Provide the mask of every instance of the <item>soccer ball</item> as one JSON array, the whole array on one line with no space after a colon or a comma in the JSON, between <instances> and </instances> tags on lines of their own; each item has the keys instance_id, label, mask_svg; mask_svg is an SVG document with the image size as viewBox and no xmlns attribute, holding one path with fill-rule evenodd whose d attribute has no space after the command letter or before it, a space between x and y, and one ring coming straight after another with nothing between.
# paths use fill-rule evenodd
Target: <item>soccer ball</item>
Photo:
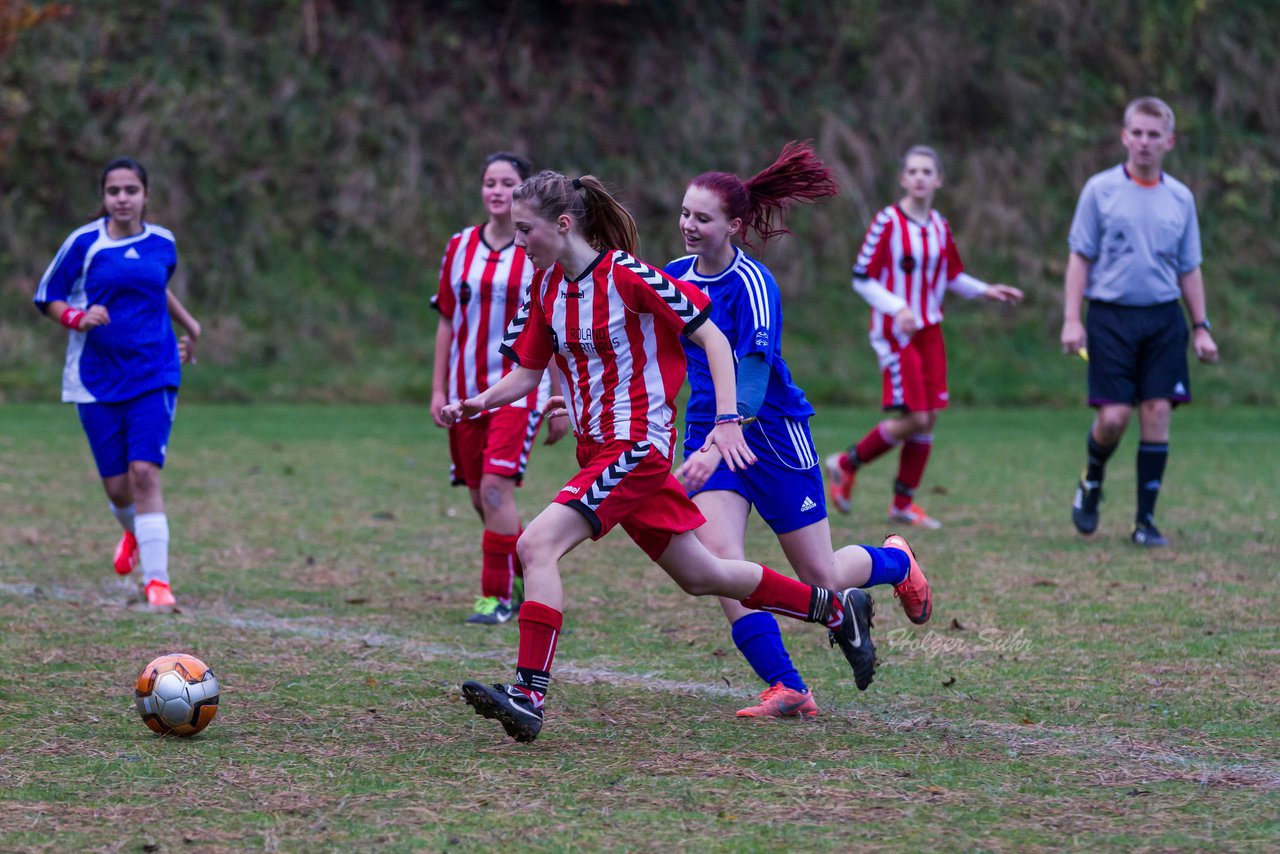
<instances>
[{"instance_id":1,"label":"soccer ball","mask_svg":"<svg viewBox=\"0 0 1280 854\"><path fill-rule=\"evenodd\" d=\"M211 722L217 711L219 696L219 687L215 676L205 663L191 655L176 653L162 656L149 663L138 677L135 692L135 703L144 723L157 734L187 737L197 734Z\"/></svg>"}]
</instances>

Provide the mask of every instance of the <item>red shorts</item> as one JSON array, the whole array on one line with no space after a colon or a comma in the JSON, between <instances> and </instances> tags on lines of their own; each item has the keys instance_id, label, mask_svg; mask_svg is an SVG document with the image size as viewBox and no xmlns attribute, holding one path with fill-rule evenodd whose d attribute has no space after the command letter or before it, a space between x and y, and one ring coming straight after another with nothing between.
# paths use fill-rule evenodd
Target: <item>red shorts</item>
<instances>
[{"instance_id":1,"label":"red shorts","mask_svg":"<svg viewBox=\"0 0 1280 854\"><path fill-rule=\"evenodd\" d=\"M941 326L936 324L921 329L914 334L905 348L894 348L879 352L882 375L883 393L882 402L884 410L903 410L914 412L945 409L948 405L948 394L945 345Z\"/></svg>"},{"instance_id":2,"label":"red shorts","mask_svg":"<svg viewBox=\"0 0 1280 854\"><path fill-rule=\"evenodd\" d=\"M465 485L473 489L479 488L482 474L491 474L514 478L518 484L522 479L533 442L542 419L541 411L521 407L507 406L472 419L457 422L448 430L451 460L451 476L453 485Z\"/></svg>"},{"instance_id":3,"label":"red shorts","mask_svg":"<svg viewBox=\"0 0 1280 854\"><path fill-rule=\"evenodd\" d=\"M673 535L698 528L706 522L704 517L671 472L671 462L647 442L616 441L606 444L580 442L577 447L577 458L582 470L561 489L554 501L579 511L593 527L592 539L600 539L618 524L655 562L667 548Z\"/></svg>"}]
</instances>

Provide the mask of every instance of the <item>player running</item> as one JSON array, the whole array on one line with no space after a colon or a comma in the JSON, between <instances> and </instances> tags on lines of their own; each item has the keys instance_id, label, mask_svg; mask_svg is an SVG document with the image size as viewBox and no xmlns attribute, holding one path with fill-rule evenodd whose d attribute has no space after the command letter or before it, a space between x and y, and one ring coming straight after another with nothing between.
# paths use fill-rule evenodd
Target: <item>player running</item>
<instances>
[{"instance_id":1,"label":"player running","mask_svg":"<svg viewBox=\"0 0 1280 854\"><path fill-rule=\"evenodd\" d=\"M691 180L681 204L680 227L688 254L668 264L664 272L697 286L711 300L710 321L725 334L737 364L736 411L744 420L743 436L758 462L734 472L707 441L717 413L716 395L706 351L683 338L691 390L686 413L684 461L676 474L707 521L695 534L712 553L721 558L743 560L747 520L753 507L770 527L799 578L806 583L837 589L892 583L912 623L927 623L933 606L929 585L904 538L892 534L882 547L849 546L833 552L819 461L807 423L815 410L794 381L781 352L782 311L780 290L770 270L734 243L738 240L751 247L753 232L762 252L770 237L790 232L772 220L794 202L812 202L838 193L834 178L807 143L791 142L769 167L745 181L727 172L706 172ZM741 717L816 716L816 701L790 659L773 614L747 609L735 599L720 598L736 646L766 685L759 704L738 711Z\"/></svg>"},{"instance_id":2,"label":"player running","mask_svg":"<svg viewBox=\"0 0 1280 854\"><path fill-rule=\"evenodd\" d=\"M481 716L498 720L517 741L533 741L541 730L551 668L563 620L564 594L557 561L586 539L599 539L618 525L689 594L726 596L760 609L827 626L853 668L858 687L865 690L874 676L874 647L870 634L873 607L870 597L858 588L841 593L795 581L753 562L715 558L691 532L706 521L671 473L676 396L684 380L685 359L677 337L682 334L705 348L718 406L708 439L735 472L756 460L741 431L733 394L733 355L724 336L708 319L708 299L697 288L667 276L633 257L638 235L633 218L592 175L573 180L554 172L541 172L524 183L512 194L517 241L540 272L532 282L528 316L513 323L504 350L517 365L506 377L477 396L445 406L441 416L447 423L528 395L552 360L568 397L552 403L567 406L577 441L579 471L522 534L517 547L526 572L526 601L519 616L520 640L515 683L490 686L466 681L462 694Z\"/></svg>"},{"instance_id":3,"label":"player running","mask_svg":"<svg viewBox=\"0 0 1280 854\"><path fill-rule=\"evenodd\" d=\"M499 351L505 329L527 297L534 270L516 241L511 216L511 192L532 172L528 160L506 151L489 155L481 180L481 197L489 218L484 224L468 227L451 238L443 255L438 291L431 304L439 313L435 343L431 416L436 425L448 428L453 485L465 485L484 526L481 545L481 594L467 623L493 625L508 622L518 610L523 596L523 569L515 547L522 526L513 491L521 482L551 387L546 377L525 397L447 426L440 413L449 402L474 397L501 379L513 366ZM567 421L560 417L549 424L547 444L554 443L567 432Z\"/></svg>"},{"instance_id":4,"label":"player running","mask_svg":"<svg viewBox=\"0 0 1280 854\"><path fill-rule=\"evenodd\" d=\"M826 458L832 501L841 513L851 512L851 494L858 469L902 444L888 518L890 523L936 529L942 526L913 500L930 454L938 412L948 406L946 359L942 328L944 296L949 289L966 298L1016 304L1024 298L1021 290L1004 284L987 284L965 273L948 221L933 208L934 196L943 183L940 157L928 146L914 146L905 154L899 183L906 193L899 202L880 210L868 230L853 269L853 287L871 306L870 340L882 372L884 411L896 413L878 424L846 452Z\"/></svg>"},{"instance_id":5,"label":"player running","mask_svg":"<svg viewBox=\"0 0 1280 854\"><path fill-rule=\"evenodd\" d=\"M149 184L144 166L129 157L108 162L99 179L103 205L98 218L68 236L38 285L33 303L47 316L70 330L62 386L62 401L75 403L113 513L124 531L112 562L117 573L128 576L140 562L146 600L154 609L175 607L168 567L170 533L161 482L181 379L181 363L192 361L201 326L167 287L178 261L174 237L169 230L144 220ZM188 332L180 339L175 338L170 316Z\"/></svg>"}]
</instances>

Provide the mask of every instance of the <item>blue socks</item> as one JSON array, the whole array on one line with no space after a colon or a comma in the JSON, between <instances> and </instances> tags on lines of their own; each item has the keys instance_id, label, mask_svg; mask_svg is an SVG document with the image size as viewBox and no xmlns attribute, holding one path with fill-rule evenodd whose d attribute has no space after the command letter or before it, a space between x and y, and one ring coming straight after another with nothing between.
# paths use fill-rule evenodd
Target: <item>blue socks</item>
<instances>
[{"instance_id":1,"label":"blue socks","mask_svg":"<svg viewBox=\"0 0 1280 854\"><path fill-rule=\"evenodd\" d=\"M732 623L731 632L734 643L760 679L770 686L780 682L790 689L803 692L808 690L794 666L784 645L777 622L772 614L765 612L753 612Z\"/></svg>"},{"instance_id":2,"label":"blue socks","mask_svg":"<svg viewBox=\"0 0 1280 854\"><path fill-rule=\"evenodd\" d=\"M898 549L867 546L860 546L867 551L872 561L871 577L864 583L863 588L881 585L896 585L905 580L910 570L910 559L906 553Z\"/></svg>"}]
</instances>

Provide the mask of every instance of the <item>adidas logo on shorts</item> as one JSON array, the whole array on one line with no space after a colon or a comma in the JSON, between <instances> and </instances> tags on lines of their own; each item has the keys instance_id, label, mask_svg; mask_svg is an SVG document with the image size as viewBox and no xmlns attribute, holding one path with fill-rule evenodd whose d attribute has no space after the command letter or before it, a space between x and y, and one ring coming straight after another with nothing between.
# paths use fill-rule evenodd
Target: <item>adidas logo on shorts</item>
<instances>
[{"instance_id":1,"label":"adidas logo on shorts","mask_svg":"<svg viewBox=\"0 0 1280 854\"><path fill-rule=\"evenodd\" d=\"M808 496L806 496L801 504L800 511L805 512L816 509L818 505Z\"/></svg>"}]
</instances>

